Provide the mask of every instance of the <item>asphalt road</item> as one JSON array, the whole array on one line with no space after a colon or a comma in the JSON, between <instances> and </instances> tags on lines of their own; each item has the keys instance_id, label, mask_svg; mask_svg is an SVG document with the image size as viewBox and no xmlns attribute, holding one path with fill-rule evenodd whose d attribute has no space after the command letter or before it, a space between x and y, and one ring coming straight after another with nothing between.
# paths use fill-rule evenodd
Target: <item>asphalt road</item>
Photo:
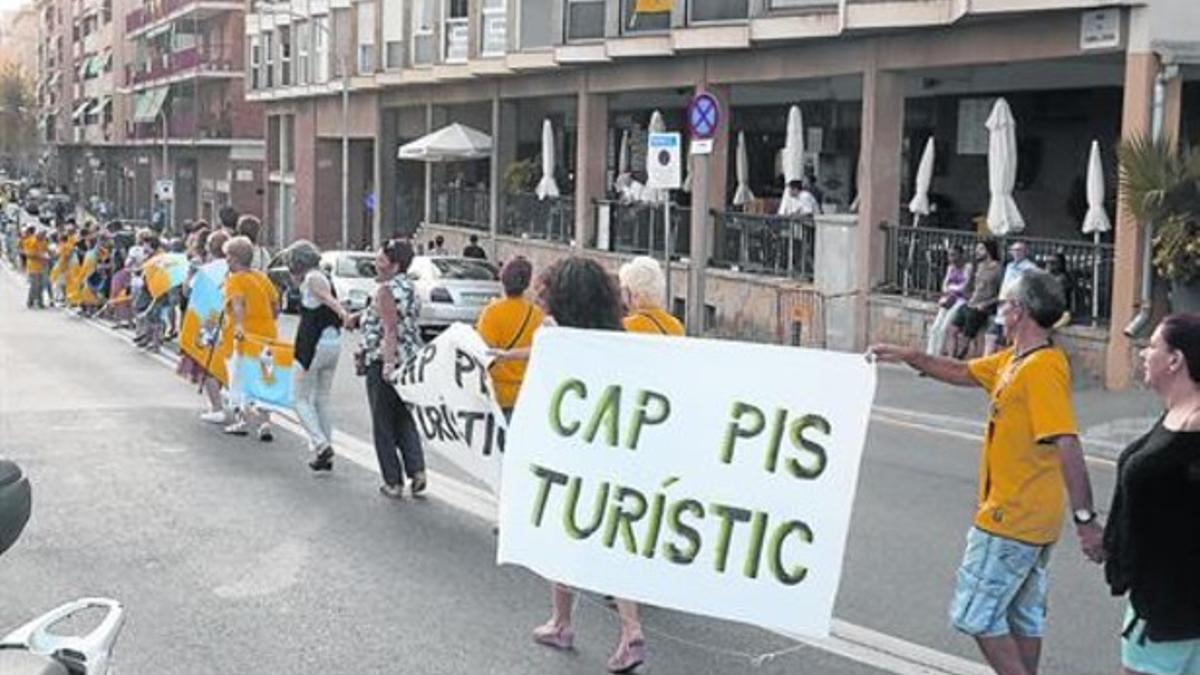
<instances>
[{"instance_id":1,"label":"asphalt road","mask_svg":"<svg viewBox=\"0 0 1200 675\"><path fill-rule=\"evenodd\" d=\"M577 653L561 655L530 645L529 630L548 616L546 582L521 569L495 567L491 525L441 499L395 503L377 496L374 470L342 459L331 476L315 478L306 469L303 441L285 432L271 445L225 437L199 421L200 397L161 365L117 337L62 312L26 312L18 280L0 270L0 452L23 464L35 487L35 513L21 542L0 560L0 627L9 628L67 599L102 594L123 600L131 614L117 651L120 673L600 673L617 636L616 617L592 598L579 605ZM890 410L871 425L836 614L847 630L865 628L883 635L866 641L908 653L912 645L977 662L973 643L947 628L946 607L975 497L977 442L969 439L983 396L948 392L894 371L883 371L879 401ZM935 672L865 665L872 658L849 658L759 629L649 608L645 609L652 673L816 673L832 675ZM1108 597L1099 568L1085 562L1069 530L1053 555L1050 628L1042 673L1049 675L1107 675L1116 669L1121 603ZM1147 398L1087 395L1080 411L1085 425L1113 446L1151 410ZM335 387L336 427L352 436L371 438L364 393L346 357ZM1107 505L1114 474L1108 462L1091 463L1098 504ZM450 476L456 472L434 459L430 468ZM753 657L774 652L779 656L757 662Z\"/></svg>"}]
</instances>

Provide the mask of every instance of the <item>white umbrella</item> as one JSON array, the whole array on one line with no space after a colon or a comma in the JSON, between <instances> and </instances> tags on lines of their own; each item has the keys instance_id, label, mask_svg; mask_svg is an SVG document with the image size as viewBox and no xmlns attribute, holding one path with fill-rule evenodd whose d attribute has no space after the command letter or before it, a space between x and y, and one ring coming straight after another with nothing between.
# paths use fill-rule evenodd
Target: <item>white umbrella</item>
<instances>
[{"instance_id":1,"label":"white umbrella","mask_svg":"<svg viewBox=\"0 0 1200 675\"><path fill-rule=\"evenodd\" d=\"M748 186L749 174L748 159L744 133L739 131L736 153L736 176L737 184L733 202L734 206L743 206L756 198Z\"/></svg>"},{"instance_id":2,"label":"white umbrella","mask_svg":"<svg viewBox=\"0 0 1200 675\"><path fill-rule=\"evenodd\" d=\"M785 187L783 195L780 201L778 211L778 215L789 215L795 213L799 210L799 199L792 196L786 186L793 181L804 179L804 156L805 152L802 114L798 106L793 106L789 109L785 139L785 143L781 156Z\"/></svg>"},{"instance_id":3,"label":"white umbrella","mask_svg":"<svg viewBox=\"0 0 1200 675\"><path fill-rule=\"evenodd\" d=\"M645 188L639 197L642 202L653 204L661 204L666 200L667 196L665 190L654 188ZM653 133L664 133L666 130L665 121L660 111L654 110L650 118L647 129L648 134ZM647 151L647 157L651 156Z\"/></svg>"},{"instance_id":4,"label":"white umbrella","mask_svg":"<svg viewBox=\"0 0 1200 675\"><path fill-rule=\"evenodd\" d=\"M614 180L614 190L624 199L629 200L629 189L633 183L633 179L630 172L629 141L629 135L628 130L623 130L621 138L618 153L618 159L617 174Z\"/></svg>"},{"instance_id":5,"label":"white umbrella","mask_svg":"<svg viewBox=\"0 0 1200 675\"><path fill-rule=\"evenodd\" d=\"M1093 289L1092 308L1093 318L1097 315L1099 300L1100 257L1099 252L1102 233L1110 231L1113 227L1104 207L1105 185L1098 141L1093 140L1091 147L1086 178L1086 191L1088 207L1082 226L1083 233L1093 235L1094 250L1093 255Z\"/></svg>"},{"instance_id":6,"label":"white umbrella","mask_svg":"<svg viewBox=\"0 0 1200 675\"><path fill-rule=\"evenodd\" d=\"M400 147L398 154L399 159L433 162L446 162L485 159L490 158L492 145L491 137L475 129L454 122L448 126L430 133L424 137Z\"/></svg>"},{"instance_id":7,"label":"white umbrella","mask_svg":"<svg viewBox=\"0 0 1200 675\"><path fill-rule=\"evenodd\" d=\"M542 177L536 189L536 193L539 200L544 200L550 197L558 197L560 193L554 177L555 161L555 151L553 129L550 119L545 119L543 123L542 136Z\"/></svg>"},{"instance_id":8,"label":"white umbrella","mask_svg":"<svg viewBox=\"0 0 1200 675\"><path fill-rule=\"evenodd\" d=\"M920 217L929 215L931 211L928 192L930 188L933 174L935 158L935 149L934 140L932 135L927 141L919 164L915 182L914 195L909 204L909 210L914 216L914 227L919 221Z\"/></svg>"},{"instance_id":9,"label":"white umbrella","mask_svg":"<svg viewBox=\"0 0 1200 675\"><path fill-rule=\"evenodd\" d=\"M1017 168L1016 125L1009 106L1004 98L998 98L986 123L989 134L988 160L990 201L988 213L988 226L993 233L1000 236L1023 231L1025 224L1012 195L1015 184Z\"/></svg>"}]
</instances>

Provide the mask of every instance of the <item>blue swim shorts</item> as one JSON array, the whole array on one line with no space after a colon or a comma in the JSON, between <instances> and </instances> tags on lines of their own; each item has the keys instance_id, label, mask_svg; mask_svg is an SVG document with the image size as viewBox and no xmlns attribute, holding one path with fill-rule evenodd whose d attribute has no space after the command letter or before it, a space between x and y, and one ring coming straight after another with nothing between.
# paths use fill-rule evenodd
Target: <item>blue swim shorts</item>
<instances>
[{"instance_id":1,"label":"blue swim shorts","mask_svg":"<svg viewBox=\"0 0 1200 675\"><path fill-rule=\"evenodd\" d=\"M1135 621L1135 615L1132 607L1128 607L1124 619L1123 626L1127 627L1121 642L1121 654L1123 666L1130 671L1152 675L1200 675L1200 639L1168 642L1155 642L1143 638L1146 627L1145 622L1139 619Z\"/></svg>"},{"instance_id":2,"label":"blue swim shorts","mask_svg":"<svg viewBox=\"0 0 1200 675\"><path fill-rule=\"evenodd\" d=\"M965 634L977 637L994 637L1013 634L1024 637L1042 637L1046 620L1047 574L1051 545L1037 546L998 536L973 527L967 534L964 557L956 576L956 585L949 613L952 626Z\"/></svg>"}]
</instances>

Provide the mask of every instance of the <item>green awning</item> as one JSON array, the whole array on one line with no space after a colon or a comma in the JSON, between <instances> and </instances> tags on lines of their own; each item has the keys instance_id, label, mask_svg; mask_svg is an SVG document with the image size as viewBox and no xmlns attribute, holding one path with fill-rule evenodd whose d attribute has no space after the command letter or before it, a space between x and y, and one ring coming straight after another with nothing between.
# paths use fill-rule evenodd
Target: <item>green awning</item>
<instances>
[{"instance_id":1,"label":"green awning","mask_svg":"<svg viewBox=\"0 0 1200 675\"><path fill-rule=\"evenodd\" d=\"M154 122L158 116L168 92L168 86L162 86L139 93L135 99L133 121L141 123L148 122Z\"/></svg>"}]
</instances>

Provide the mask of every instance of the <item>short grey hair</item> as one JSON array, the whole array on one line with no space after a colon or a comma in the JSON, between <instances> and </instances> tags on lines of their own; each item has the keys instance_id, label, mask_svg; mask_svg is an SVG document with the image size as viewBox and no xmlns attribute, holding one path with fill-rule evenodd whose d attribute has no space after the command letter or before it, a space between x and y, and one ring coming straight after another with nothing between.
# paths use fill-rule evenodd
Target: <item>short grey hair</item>
<instances>
[{"instance_id":1,"label":"short grey hair","mask_svg":"<svg viewBox=\"0 0 1200 675\"><path fill-rule=\"evenodd\" d=\"M1023 272L1006 292L1007 298L1018 302L1025 307L1033 320L1042 328L1049 329L1059 321L1066 309L1066 304L1062 285L1053 275L1038 269Z\"/></svg>"},{"instance_id":2,"label":"short grey hair","mask_svg":"<svg viewBox=\"0 0 1200 675\"><path fill-rule=\"evenodd\" d=\"M289 270L293 274L298 276L306 274L320 265L321 253L315 244L305 239L299 239L286 248L284 252L284 259Z\"/></svg>"},{"instance_id":3,"label":"short grey hair","mask_svg":"<svg viewBox=\"0 0 1200 675\"><path fill-rule=\"evenodd\" d=\"M666 280L662 268L656 259L645 256L638 256L622 266L619 271L618 276L621 287L629 292L632 305L630 309L647 308L657 308L662 306L665 293Z\"/></svg>"},{"instance_id":4,"label":"short grey hair","mask_svg":"<svg viewBox=\"0 0 1200 675\"><path fill-rule=\"evenodd\" d=\"M225 242L223 246L223 251L226 258L235 261L244 267L250 267L253 263L254 252L255 250L254 245L250 239L244 236L236 236Z\"/></svg>"}]
</instances>

